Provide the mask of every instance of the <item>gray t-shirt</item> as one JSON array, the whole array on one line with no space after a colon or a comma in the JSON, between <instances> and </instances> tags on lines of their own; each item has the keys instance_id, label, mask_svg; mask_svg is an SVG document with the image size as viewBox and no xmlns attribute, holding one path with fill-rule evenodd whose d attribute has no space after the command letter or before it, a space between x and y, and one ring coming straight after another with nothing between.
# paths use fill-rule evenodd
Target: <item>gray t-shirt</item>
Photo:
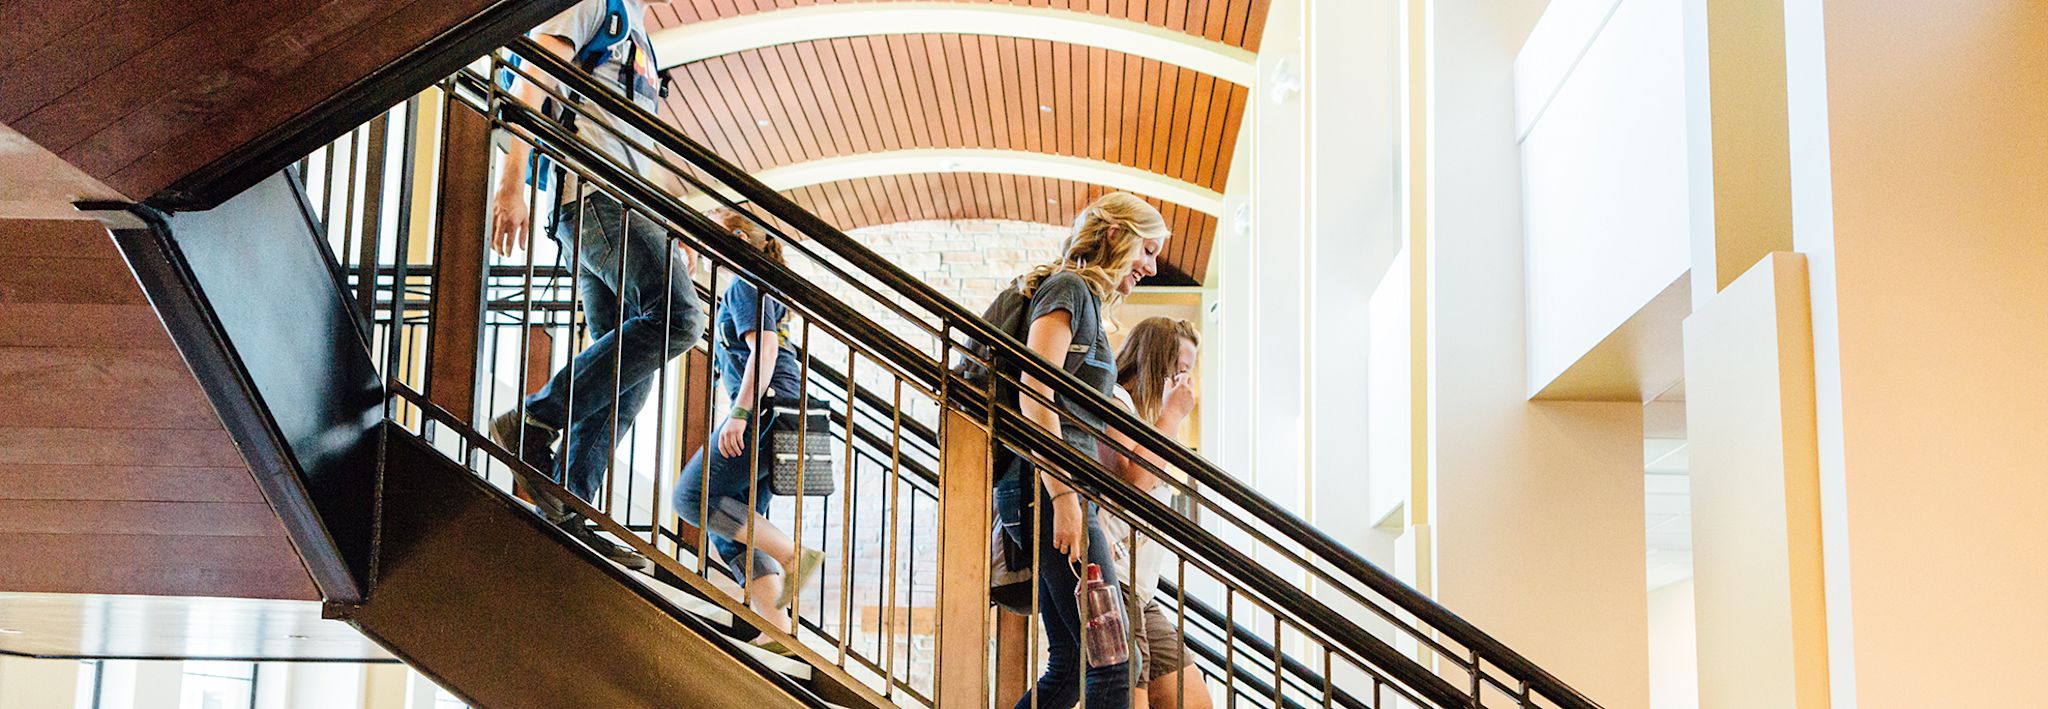
<instances>
[{"instance_id":1,"label":"gray t-shirt","mask_svg":"<svg viewBox=\"0 0 2048 709\"><path fill-rule=\"evenodd\" d=\"M1032 294L1026 322L1030 323L1050 313L1064 311L1069 313L1073 338L1063 365L1064 369L1107 396L1113 393L1116 380L1116 366L1102 322L1101 302L1078 274L1061 272L1045 277ZM1086 451L1095 451L1097 440L1094 433L1104 430L1106 422L1057 395L1054 400L1072 416L1063 420L1062 433L1067 442Z\"/></svg>"},{"instance_id":2,"label":"gray t-shirt","mask_svg":"<svg viewBox=\"0 0 2048 709\"><path fill-rule=\"evenodd\" d=\"M641 0L624 0L624 21L628 24L626 37L612 45L601 62L591 71L599 83L630 99L650 113L658 114L660 101L658 64L644 26L645 9ZM575 126L578 136L657 185L666 184L658 174L660 170L640 150L628 150L621 137L651 151L653 143L646 135L597 110L578 116ZM606 0L586 0L534 28L533 36L555 36L573 45L572 60L591 39L597 36L608 17ZM575 196L575 179L571 175L559 188L569 199Z\"/></svg>"}]
</instances>

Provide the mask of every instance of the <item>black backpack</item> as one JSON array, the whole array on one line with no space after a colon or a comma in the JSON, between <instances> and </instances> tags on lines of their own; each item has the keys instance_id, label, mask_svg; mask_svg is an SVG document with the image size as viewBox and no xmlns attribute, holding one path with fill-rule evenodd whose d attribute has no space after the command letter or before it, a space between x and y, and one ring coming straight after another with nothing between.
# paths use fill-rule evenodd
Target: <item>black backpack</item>
<instances>
[{"instance_id":1,"label":"black backpack","mask_svg":"<svg viewBox=\"0 0 2048 709\"><path fill-rule=\"evenodd\" d=\"M966 354L959 358L951 370L975 389L992 392L992 405L1003 406L1016 410L1019 406L1020 398L1017 388L1021 369L1016 363L1006 362L1000 364L1001 378L986 363L991 360L992 347L969 336L963 344ZM981 317L997 329L1022 341L1026 338L1027 318L1031 300L1013 285L999 293ZM1006 446L997 445L993 455L994 479L1000 480L1017 462L1018 456Z\"/></svg>"}]
</instances>

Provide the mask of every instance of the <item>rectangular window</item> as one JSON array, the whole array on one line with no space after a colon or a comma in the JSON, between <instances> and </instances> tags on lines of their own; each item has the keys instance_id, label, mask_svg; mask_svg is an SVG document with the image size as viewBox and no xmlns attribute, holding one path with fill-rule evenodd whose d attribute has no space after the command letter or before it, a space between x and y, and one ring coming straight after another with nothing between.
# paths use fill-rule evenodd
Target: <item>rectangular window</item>
<instances>
[{"instance_id":1,"label":"rectangular window","mask_svg":"<svg viewBox=\"0 0 2048 709\"><path fill-rule=\"evenodd\" d=\"M86 660L79 662L80 666L75 693L76 700L74 705L75 709L100 709L104 678L104 669L103 662L99 660Z\"/></svg>"},{"instance_id":2,"label":"rectangular window","mask_svg":"<svg viewBox=\"0 0 2048 709\"><path fill-rule=\"evenodd\" d=\"M254 709L257 668L254 662L199 661L189 660L184 662L180 709Z\"/></svg>"}]
</instances>

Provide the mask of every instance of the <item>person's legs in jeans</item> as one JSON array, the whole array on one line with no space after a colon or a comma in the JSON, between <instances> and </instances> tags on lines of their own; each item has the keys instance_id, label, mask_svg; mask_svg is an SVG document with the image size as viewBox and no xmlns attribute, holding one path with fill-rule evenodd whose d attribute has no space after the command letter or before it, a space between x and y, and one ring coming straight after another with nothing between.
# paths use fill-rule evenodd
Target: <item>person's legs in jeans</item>
<instances>
[{"instance_id":1,"label":"person's legs in jeans","mask_svg":"<svg viewBox=\"0 0 2048 709\"><path fill-rule=\"evenodd\" d=\"M592 318L592 342L526 401L528 420L557 432L590 412L609 422L614 405L618 421L631 422L647 399L644 389L637 398L623 396L655 377L668 360L692 347L703 330L707 315L681 256L664 231L639 213L623 215L617 201L595 194L579 204L566 204L557 220L556 239L576 250L579 287L595 305L585 309ZM570 428L563 483L580 494L597 489L614 445L608 425ZM615 320L618 326L600 331L599 324ZM594 316L604 306L610 306L610 315Z\"/></svg>"},{"instance_id":2,"label":"person's legs in jeans","mask_svg":"<svg viewBox=\"0 0 2048 709\"><path fill-rule=\"evenodd\" d=\"M753 452L758 448L758 433L738 457L726 457L713 442L687 462L678 480L672 499L677 515L702 530L732 570L736 581L746 583L745 593L750 606L787 633L787 620L775 607L785 567L796 564L797 544L764 516L773 496L761 471L773 462L765 458L754 460ZM752 563L750 579L741 579Z\"/></svg>"},{"instance_id":3,"label":"person's legs in jeans","mask_svg":"<svg viewBox=\"0 0 2048 709\"><path fill-rule=\"evenodd\" d=\"M1039 564L1037 568L1040 611L1048 639L1048 665L1034 689L1019 700L1015 709L1068 709L1081 699L1083 678L1082 615L1076 594L1079 581L1075 565L1064 555L1058 553L1052 543L1052 522L1049 512L1038 523ZM1089 709L1128 709L1131 697L1131 682L1127 662L1085 669L1085 706ZM1085 507L1084 518L1087 529L1087 561L1100 567L1106 583L1117 584L1111 546L1095 521L1096 512L1092 504ZM1051 500L1039 492L1038 509L1051 510Z\"/></svg>"}]
</instances>

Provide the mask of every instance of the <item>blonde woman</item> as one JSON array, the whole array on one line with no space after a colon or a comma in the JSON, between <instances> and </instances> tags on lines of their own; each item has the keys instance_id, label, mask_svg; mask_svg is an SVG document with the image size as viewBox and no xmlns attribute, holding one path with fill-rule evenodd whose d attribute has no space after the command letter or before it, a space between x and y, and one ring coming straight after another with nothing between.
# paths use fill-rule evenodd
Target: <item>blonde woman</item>
<instances>
[{"instance_id":1,"label":"blonde woman","mask_svg":"<svg viewBox=\"0 0 2048 709\"><path fill-rule=\"evenodd\" d=\"M1135 624L1136 649L1142 666L1137 673L1142 684L1133 690L1133 705L1155 709L1207 709L1213 704L1200 674L1185 649L1185 640L1155 596L1165 550L1157 543L1132 531L1121 519L1111 518L1102 522L1112 542L1125 550L1118 558L1129 566L1119 567L1132 591L1131 617ZM1132 326L1117 357L1117 400L1162 433L1174 437L1194 409L1196 398L1192 374L1198 361L1199 335L1188 321L1155 316ZM1122 467L1123 479L1164 504L1170 504L1173 488L1144 466L1133 462ZM1146 451L1142 455L1160 471L1172 471L1161 458Z\"/></svg>"},{"instance_id":2,"label":"blonde woman","mask_svg":"<svg viewBox=\"0 0 2048 709\"><path fill-rule=\"evenodd\" d=\"M1158 211L1132 194L1117 192L1099 197L1079 214L1063 257L1020 276L1012 286L1029 299L1024 340L1030 349L1107 396L1113 394L1117 370L1103 326L1104 310L1118 304L1143 278L1157 273L1157 258L1170 233ZM1039 605L1048 639L1048 666L1033 690L1017 702L1017 709L1067 709L1079 701L1083 681L1082 619L1076 598L1077 571L1090 562L1101 568L1108 583L1116 585L1112 548L1076 489L1053 473L1021 465L1000 473L994 495L1004 531L1021 550L1037 545ZM1042 398L1020 396L1022 415L1081 450L1093 452L1105 422L1054 395L1051 386L1027 375L1022 384ZM1128 662L1086 669L1085 684L1086 706L1092 709L1126 709L1131 701ZM1052 400L1066 415L1043 404Z\"/></svg>"}]
</instances>

